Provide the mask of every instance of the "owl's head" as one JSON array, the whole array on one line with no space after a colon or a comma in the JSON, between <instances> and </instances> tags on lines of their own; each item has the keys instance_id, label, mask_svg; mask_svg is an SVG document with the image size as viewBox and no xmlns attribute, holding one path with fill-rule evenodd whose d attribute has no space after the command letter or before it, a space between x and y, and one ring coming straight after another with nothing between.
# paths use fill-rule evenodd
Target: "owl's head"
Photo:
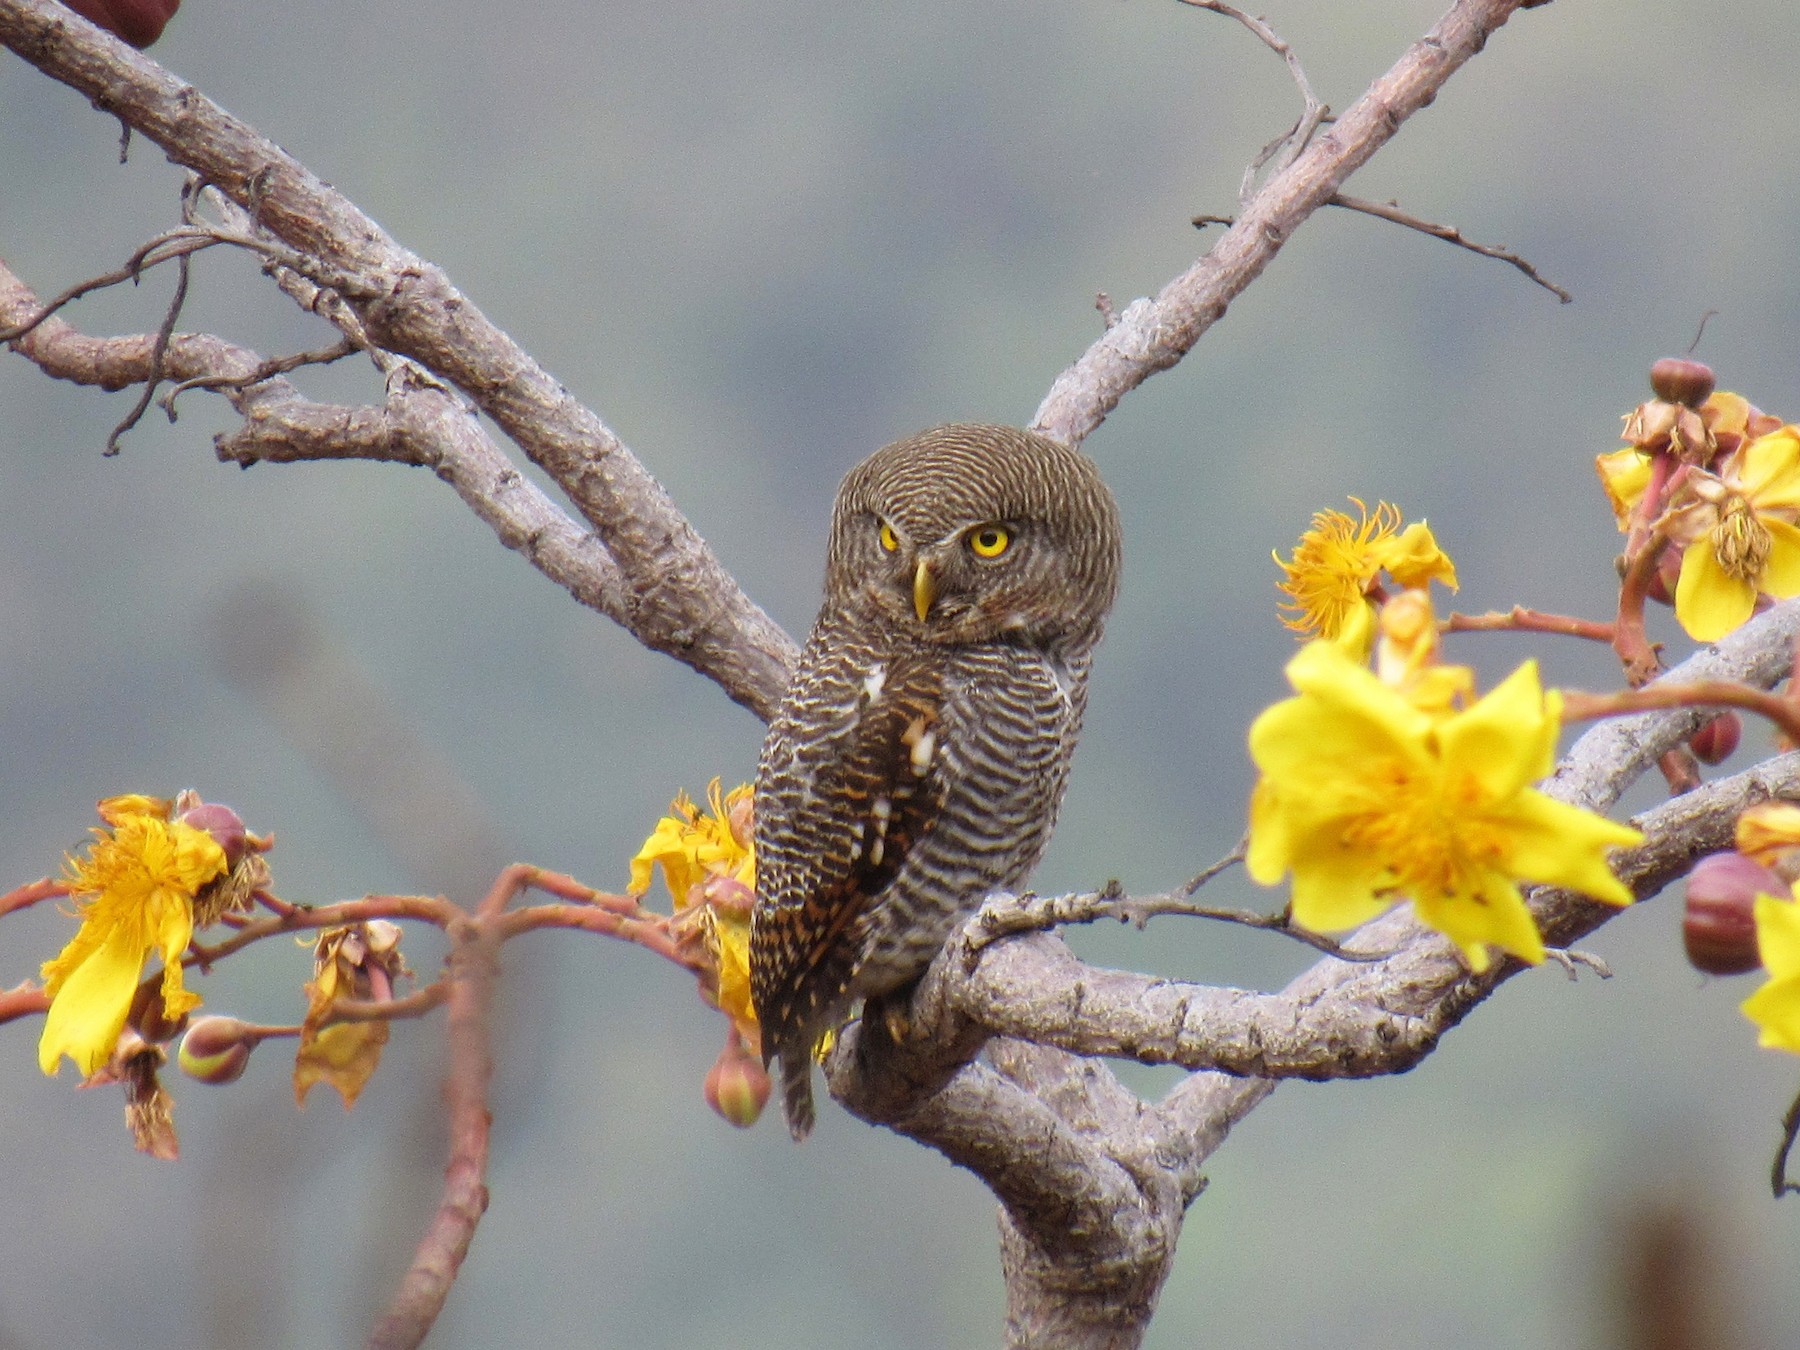
<instances>
[{"instance_id":1,"label":"owl's head","mask_svg":"<svg viewBox=\"0 0 1800 1350\"><path fill-rule=\"evenodd\" d=\"M993 425L959 424L935 428L881 448L851 471L840 488L834 512L826 575L827 604L874 611L894 626L935 642L958 644L999 640L1040 647L1091 646L1116 595L1121 562L1121 533L1116 503L1092 462L1074 450L1028 431Z\"/></svg>"}]
</instances>

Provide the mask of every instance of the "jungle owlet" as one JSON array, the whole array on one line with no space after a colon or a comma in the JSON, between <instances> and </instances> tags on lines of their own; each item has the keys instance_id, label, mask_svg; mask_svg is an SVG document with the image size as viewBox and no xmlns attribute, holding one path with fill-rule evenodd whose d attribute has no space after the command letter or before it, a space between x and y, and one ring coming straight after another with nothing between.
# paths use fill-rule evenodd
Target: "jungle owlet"
<instances>
[{"instance_id":1,"label":"jungle owlet","mask_svg":"<svg viewBox=\"0 0 1800 1350\"><path fill-rule=\"evenodd\" d=\"M820 1035L842 1020L855 1000L897 992L919 977L951 934L991 892L1017 889L1036 865L1051 835L1083 716L1090 659L1118 586L1122 547L1116 504L1093 464L1077 452L1033 433L1000 426L950 424L886 446L852 470L839 489L830 530L823 605L762 748L755 798L757 896L752 925L751 985L766 1058L780 1057L786 1121L798 1141L812 1128L811 1055Z\"/></svg>"}]
</instances>

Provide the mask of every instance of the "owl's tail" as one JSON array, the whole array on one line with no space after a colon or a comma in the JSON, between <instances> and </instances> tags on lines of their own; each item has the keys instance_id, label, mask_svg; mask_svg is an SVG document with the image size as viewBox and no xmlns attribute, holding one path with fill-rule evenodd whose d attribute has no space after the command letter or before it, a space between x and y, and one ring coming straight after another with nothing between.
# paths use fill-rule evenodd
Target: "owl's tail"
<instances>
[{"instance_id":1,"label":"owl's tail","mask_svg":"<svg viewBox=\"0 0 1800 1350\"><path fill-rule=\"evenodd\" d=\"M816 1122L811 1078L813 1061L810 1044L803 1039L785 1044L777 1051L780 1058L784 1115L791 1135L796 1143L805 1141Z\"/></svg>"}]
</instances>

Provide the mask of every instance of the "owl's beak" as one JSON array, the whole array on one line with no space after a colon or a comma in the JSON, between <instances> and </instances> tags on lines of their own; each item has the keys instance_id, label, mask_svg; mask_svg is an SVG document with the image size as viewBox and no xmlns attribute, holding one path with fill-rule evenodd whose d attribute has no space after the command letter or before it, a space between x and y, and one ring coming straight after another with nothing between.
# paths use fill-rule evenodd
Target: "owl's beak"
<instances>
[{"instance_id":1,"label":"owl's beak","mask_svg":"<svg viewBox=\"0 0 1800 1350\"><path fill-rule=\"evenodd\" d=\"M913 595L915 609L921 622L925 621L937 594L935 579L931 571L929 562L923 559L918 562L914 580Z\"/></svg>"}]
</instances>

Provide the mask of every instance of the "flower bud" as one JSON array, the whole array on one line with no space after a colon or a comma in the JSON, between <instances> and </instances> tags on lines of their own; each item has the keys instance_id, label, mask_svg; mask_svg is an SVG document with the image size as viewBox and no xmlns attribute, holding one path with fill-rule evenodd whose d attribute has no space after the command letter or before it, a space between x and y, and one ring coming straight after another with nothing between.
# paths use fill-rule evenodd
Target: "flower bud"
<instances>
[{"instance_id":1,"label":"flower bud","mask_svg":"<svg viewBox=\"0 0 1800 1350\"><path fill-rule=\"evenodd\" d=\"M740 1128L747 1128L756 1122L771 1096L771 1081L764 1066L747 1051L734 1033L705 1078L703 1092L708 1105L726 1121Z\"/></svg>"},{"instance_id":2,"label":"flower bud","mask_svg":"<svg viewBox=\"0 0 1800 1350\"><path fill-rule=\"evenodd\" d=\"M194 1020L183 1038L178 1051L178 1064L184 1073L201 1082L220 1085L236 1081L246 1069L251 1052L260 1039L253 1028L238 1019L220 1016L208 1016Z\"/></svg>"},{"instance_id":3,"label":"flower bud","mask_svg":"<svg viewBox=\"0 0 1800 1350\"><path fill-rule=\"evenodd\" d=\"M177 817L181 822L210 834L225 853L230 866L235 867L249 849L250 843L247 829L241 817L231 807L218 803L201 802L187 808Z\"/></svg>"},{"instance_id":4,"label":"flower bud","mask_svg":"<svg viewBox=\"0 0 1800 1350\"><path fill-rule=\"evenodd\" d=\"M1689 962L1703 972L1720 975L1737 974L1757 969L1760 965L1753 905L1758 895L1784 896L1790 890L1772 871L1737 853L1719 853L1700 859L1689 876L1683 922L1683 939Z\"/></svg>"},{"instance_id":5,"label":"flower bud","mask_svg":"<svg viewBox=\"0 0 1800 1350\"><path fill-rule=\"evenodd\" d=\"M1697 759L1710 766L1717 766L1730 757L1738 747L1742 732L1742 721L1736 713L1727 711L1711 719L1690 737L1688 744Z\"/></svg>"},{"instance_id":6,"label":"flower bud","mask_svg":"<svg viewBox=\"0 0 1800 1350\"><path fill-rule=\"evenodd\" d=\"M1664 358L1653 363L1650 373L1651 387L1659 399L1697 409L1713 391L1715 384L1714 372L1703 363L1685 358Z\"/></svg>"},{"instance_id":7,"label":"flower bud","mask_svg":"<svg viewBox=\"0 0 1800 1350\"><path fill-rule=\"evenodd\" d=\"M713 909L732 918L747 921L754 907L755 895L750 888L731 876L709 875L703 885L703 894L706 901Z\"/></svg>"}]
</instances>

